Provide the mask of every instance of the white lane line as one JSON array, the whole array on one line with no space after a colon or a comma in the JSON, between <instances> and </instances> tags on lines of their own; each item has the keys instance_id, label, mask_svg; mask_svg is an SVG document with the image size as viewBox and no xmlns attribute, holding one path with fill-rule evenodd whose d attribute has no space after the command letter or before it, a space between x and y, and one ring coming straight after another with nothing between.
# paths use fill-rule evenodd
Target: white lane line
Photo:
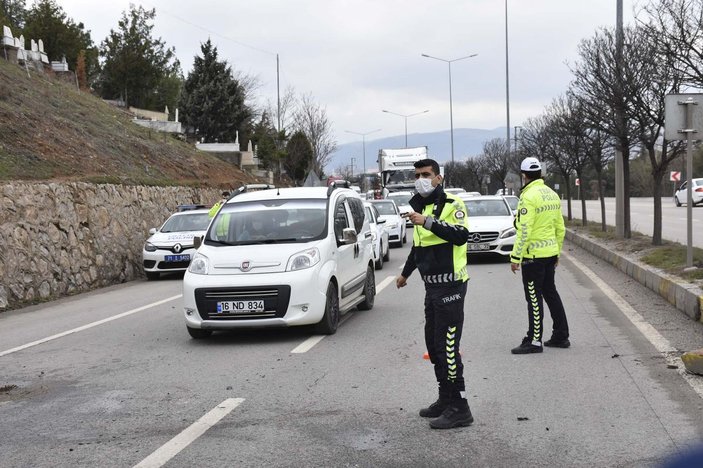
<instances>
[{"instance_id":1,"label":"white lane line","mask_svg":"<svg viewBox=\"0 0 703 468\"><path fill-rule=\"evenodd\" d=\"M244 401L246 400L242 398L230 398L225 400L207 413L191 425L158 449L133 468L157 468L162 466L166 463L228 414Z\"/></svg>"},{"instance_id":2,"label":"white lane line","mask_svg":"<svg viewBox=\"0 0 703 468\"><path fill-rule=\"evenodd\" d=\"M113 316L97 321L69 330L35 341L13 348L0 352L0 357L38 345L75 333L82 331L131 315L156 306L181 298L183 294L166 298L166 299L142 306L117 315Z\"/></svg>"},{"instance_id":3,"label":"white lane line","mask_svg":"<svg viewBox=\"0 0 703 468\"><path fill-rule=\"evenodd\" d=\"M305 353L311 349L317 344L328 335L314 335L306 340L295 348L289 353L294 354L300 354ZM376 290L377 294L383 290L386 286L392 282L396 278L393 276L387 276L381 283L377 285ZM352 314L347 312L340 321L340 325L350 318Z\"/></svg>"},{"instance_id":4,"label":"white lane line","mask_svg":"<svg viewBox=\"0 0 703 468\"><path fill-rule=\"evenodd\" d=\"M386 278L378 285L377 286L376 290L377 294L379 293L386 287L393 282L396 278L395 276L389 276Z\"/></svg>"},{"instance_id":5,"label":"white lane line","mask_svg":"<svg viewBox=\"0 0 703 468\"><path fill-rule=\"evenodd\" d=\"M609 298L657 350L664 357L667 364L676 366L678 372L683 378L702 399L703 397L703 383L697 378L687 373L685 366L679 356L678 358L679 351L672 346L668 341L613 289L602 280L590 269L570 255L562 253L567 259L584 273Z\"/></svg>"},{"instance_id":6,"label":"white lane line","mask_svg":"<svg viewBox=\"0 0 703 468\"><path fill-rule=\"evenodd\" d=\"M323 339L324 339L326 335L316 335L309 338L295 348L290 352L293 354L298 354L305 353L308 351Z\"/></svg>"}]
</instances>

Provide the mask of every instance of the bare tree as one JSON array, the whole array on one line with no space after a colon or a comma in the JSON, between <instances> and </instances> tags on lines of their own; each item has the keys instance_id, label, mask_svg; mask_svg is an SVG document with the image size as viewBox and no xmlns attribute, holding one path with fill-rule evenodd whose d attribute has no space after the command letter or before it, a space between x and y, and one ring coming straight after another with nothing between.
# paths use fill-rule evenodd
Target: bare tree
<instances>
[{"instance_id":1,"label":"bare tree","mask_svg":"<svg viewBox=\"0 0 703 468\"><path fill-rule=\"evenodd\" d=\"M332 123L328 118L325 108L316 103L311 94L305 94L300 99L293 120L295 129L303 132L311 143L313 150L313 154L312 167L318 174L322 174L324 168L331 158L331 153L335 151L337 145L332 132Z\"/></svg>"},{"instance_id":2,"label":"bare tree","mask_svg":"<svg viewBox=\"0 0 703 468\"><path fill-rule=\"evenodd\" d=\"M507 145L505 140L500 138L494 138L484 143L483 148L483 157L481 160L484 165L485 171L499 181L503 190L505 189L505 180L512 165Z\"/></svg>"},{"instance_id":3,"label":"bare tree","mask_svg":"<svg viewBox=\"0 0 703 468\"><path fill-rule=\"evenodd\" d=\"M622 69L631 66L633 62L632 56L633 48L627 47L622 61L618 60L615 32L609 29L602 28L593 37L582 41L579 46L579 61L572 69L575 78L572 84L572 93L579 101L586 117L596 129L604 131L613 138L615 146L621 156L623 168L624 194L624 238L631 238L629 162L631 149L636 143L636 129L626 115L626 110L631 104L634 90L632 86L626 87L623 81L627 71ZM633 31L630 28L625 33L625 39L628 43Z\"/></svg>"},{"instance_id":4,"label":"bare tree","mask_svg":"<svg viewBox=\"0 0 703 468\"><path fill-rule=\"evenodd\" d=\"M641 23L647 23L650 30L655 32L657 49L667 57L670 65L674 67L674 72L681 75L684 83L698 87L703 87L703 3L699 0L651 0L643 7L644 19L641 14L639 19Z\"/></svg>"},{"instance_id":5,"label":"bare tree","mask_svg":"<svg viewBox=\"0 0 703 468\"><path fill-rule=\"evenodd\" d=\"M481 164L481 156L475 156L467 159L466 163L466 167L468 178L468 182L465 188L469 191L476 191L481 192L482 184L484 178L487 174L484 165Z\"/></svg>"}]
</instances>

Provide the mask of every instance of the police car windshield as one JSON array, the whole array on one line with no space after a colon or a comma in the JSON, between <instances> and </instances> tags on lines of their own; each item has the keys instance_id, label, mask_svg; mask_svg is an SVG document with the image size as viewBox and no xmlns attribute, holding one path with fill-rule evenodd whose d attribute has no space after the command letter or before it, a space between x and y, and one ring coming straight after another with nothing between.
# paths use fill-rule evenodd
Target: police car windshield
<instances>
[{"instance_id":1,"label":"police car windshield","mask_svg":"<svg viewBox=\"0 0 703 468\"><path fill-rule=\"evenodd\" d=\"M211 241L218 245L225 243L229 245L266 244L299 242L300 243L324 238L326 234L326 200L285 200L276 199L226 204L215 217L206 236L205 242Z\"/></svg>"},{"instance_id":2,"label":"police car windshield","mask_svg":"<svg viewBox=\"0 0 703 468\"><path fill-rule=\"evenodd\" d=\"M511 215L506 204L503 200L480 200L465 200L464 201L469 217L492 216L509 216Z\"/></svg>"},{"instance_id":3,"label":"police car windshield","mask_svg":"<svg viewBox=\"0 0 703 468\"><path fill-rule=\"evenodd\" d=\"M177 232L204 231L207 229L209 221L208 212L202 212L200 213L184 214L174 215L165 222L160 231L164 233Z\"/></svg>"}]
</instances>

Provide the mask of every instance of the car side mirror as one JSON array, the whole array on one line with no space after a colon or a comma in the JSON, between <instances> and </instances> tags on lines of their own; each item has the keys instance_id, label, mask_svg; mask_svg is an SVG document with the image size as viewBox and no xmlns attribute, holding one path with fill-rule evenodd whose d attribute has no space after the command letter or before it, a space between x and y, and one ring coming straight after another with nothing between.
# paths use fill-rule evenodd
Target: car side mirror
<instances>
[{"instance_id":1,"label":"car side mirror","mask_svg":"<svg viewBox=\"0 0 703 468\"><path fill-rule=\"evenodd\" d=\"M344 228L343 231L342 239L341 240L343 244L354 244L358 241L357 236L355 229L351 228Z\"/></svg>"},{"instance_id":2,"label":"car side mirror","mask_svg":"<svg viewBox=\"0 0 703 468\"><path fill-rule=\"evenodd\" d=\"M156 228L153 228L149 229L149 234L152 235L156 233L157 231L157 229Z\"/></svg>"},{"instance_id":3,"label":"car side mirror","mask_svg":"<svg viewBox=\"0 0 703 468\"><path fill-rule=\"evenodd\" d=\"M203 237L204 236L195 236L193 239L194 246L196 250L202 245Z\"/></svg>"}]
</instances>

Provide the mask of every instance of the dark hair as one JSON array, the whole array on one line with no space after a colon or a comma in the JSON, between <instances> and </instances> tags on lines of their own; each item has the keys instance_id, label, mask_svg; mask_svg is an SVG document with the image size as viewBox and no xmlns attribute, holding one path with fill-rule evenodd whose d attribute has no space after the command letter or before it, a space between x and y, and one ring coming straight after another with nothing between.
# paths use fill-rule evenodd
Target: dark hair
<instances>
[{"instance_id":1,"label":"dark hair","mask_svg":"<svg viewBox=\"0 0 703 468\"><path fill-rule=\"evenodd\" d=\"M536 180L541 178L541 170L537 170L535 171L520 171L524 174L525 174L528 179L532 180Z\"/></svg>"},{"instance_id":2,"label":"dark hair","mask_svg":"<svg viewBox=\"0 0 703 468\"><path fill-rule=\"evenodd\" d=\"M425 159L417 161L413 164L414 168L421 168L431 166L433 171L435 175L440 175L440 170L439 165L436 160L430 159Z\"/></svg>"},{"instance_id":3,"label":"dark hair","mask_svg":"<svg viewBox=\"0 0 703 468\"><path fill-rule=\"evenodd\" d=\"M230 196L230 192L226 191L223 191L222 194L223 197L228 197Z\"/></svg>"}]
</instances>

